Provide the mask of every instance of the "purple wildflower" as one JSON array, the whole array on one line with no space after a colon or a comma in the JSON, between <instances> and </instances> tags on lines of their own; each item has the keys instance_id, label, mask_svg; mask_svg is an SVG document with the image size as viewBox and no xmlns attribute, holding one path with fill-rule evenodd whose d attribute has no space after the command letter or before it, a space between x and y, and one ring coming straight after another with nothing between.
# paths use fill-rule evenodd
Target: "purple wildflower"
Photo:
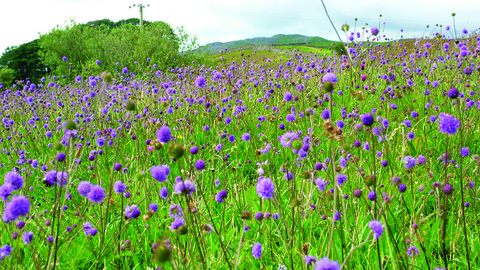
<instances>
[{"instance_id":1,"label":"purple wildflower","mask_svg":"<svg viewBox=\"0 0 480 270\"><path fill-rule=\"evenodd\" d=\"M256 188L256 189L258 196L264 199L268 199L266 200L273 198L274 194L275 187L273 182L271 179L263 177L261 177L258 182Z\"/></svg>"},{"instance_id":2,"label":"purple wildflower","mask_svg":"<svg viewBox=\"0 0 480 270\"><path fill-rule=\"evenodd\" d=\"M260 243L255 243L252 248L252 256L256 259L260 259L262 254L262 248Z\"/></svg>"},{"instance_id":3,"label":"purple wildflower","mask_svg":"<svg viewBox=\"0 0 480 270\"><path fill-rule=\"evenodd\" d=\"M156 133L156 138L157 138L159 142L164 143L168 143L171 139L172 141L172 137L170 128L167 126L161 126Z\"/></svg>"},{"instance_id":4,"label":"purple wildflower","mask_svg":"<svg viewBox=\"0 0 480 270\"><path fill-rule=\"evenodd\" d=\"M372 230L374 233L374 238L378 240L381 236L383 232L384 229L382 223L380 221L376 220L371 220L368 225Z\"/></svg>"},{"instance_id":5,"label":"purple wildflower","mask_svg":"<svg viewBox=\"0 0 480 270\"><path fill-rule=\"evenodd\" d=\"M156 180L160 182L164 182L167 178L170 171L170 168L166 165L161 165L159 166L153 166L150 170L152 177Z\"/></svg>"},{"instance_id":6,"label":"purple wildflower","mask_svg":"<svg viewBox=\"0 0 480 270\"><path fill-rule=\"evenodd\" d=\"M340 270L340 266L338 262L339 261L330 261L328 257L325 257L320 260L316 262L314 270Z\"/></svg>"},{"instance_id":7,"label":"purple wildflower","mask_svg":"<svg viewBox=\"0 0 480 270\"><path fill-rule=\"evenodd\" d=\"M440 132L445 133L452 134L452 135L456 133L458 128L460 127L460 121L458 120L454 117L449 114L441 113L439 122Z\"/></svg>"}]
</instances>

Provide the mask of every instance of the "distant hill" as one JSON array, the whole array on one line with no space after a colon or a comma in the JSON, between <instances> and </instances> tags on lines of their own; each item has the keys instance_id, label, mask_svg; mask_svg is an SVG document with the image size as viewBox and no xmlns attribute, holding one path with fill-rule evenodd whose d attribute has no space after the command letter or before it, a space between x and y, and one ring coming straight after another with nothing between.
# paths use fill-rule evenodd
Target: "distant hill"
<instances>
[{"instance_id":1,"label":"distant hill","mask_svg":"<svg viewBox=\"0 0 480 270\"><path fill-rule=\"evenodd\" d=\"M271 37L259 37L233 41L227 42L216 42L207 44L201 47L203 49L207 49L211 53L217 53L221 50L225 50L225 48L234 49L247 46L256 45L299 45L324 46L332 43L332 41L319 37L315 37L307 36L296 34L287 35L283 34L278 34Z\"/></svg>"}]
</instances>

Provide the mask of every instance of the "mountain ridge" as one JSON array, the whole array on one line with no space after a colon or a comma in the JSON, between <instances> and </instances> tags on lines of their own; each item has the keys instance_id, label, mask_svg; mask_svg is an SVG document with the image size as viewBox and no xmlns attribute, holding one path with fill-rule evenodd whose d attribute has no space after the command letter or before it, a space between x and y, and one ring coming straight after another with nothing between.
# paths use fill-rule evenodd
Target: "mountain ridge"
<instances>
[{"instance_id":1,"label":"mountain ridge","mask_svg":"<svg viewBox=\"0 0 480 270\"><path fill-rule=\"evenodd\" d=\"M225 42L215 42L209 43L200 47L205 49L211 53L217 53L222 50L229 49L234 49L246 46L257 45L300 45L302 44L316 46L324 46L334 42L321 37L315 36L308 36L297 34L277 34L271 37L259 37L249 38L241 40L237 40Z\"/></svg>"}]
</instances>

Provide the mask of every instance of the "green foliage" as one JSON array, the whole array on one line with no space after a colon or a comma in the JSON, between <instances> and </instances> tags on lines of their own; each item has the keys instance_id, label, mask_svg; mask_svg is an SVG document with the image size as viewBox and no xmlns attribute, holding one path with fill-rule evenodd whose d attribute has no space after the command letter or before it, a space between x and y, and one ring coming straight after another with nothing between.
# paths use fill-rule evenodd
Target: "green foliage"
<instances>
[{"instance_id":1,"label":"green foliage","mask_svg":"<svg viewBox=\"0 0 480 270\"><path fill-rule=\"evenodd\" d=\"M13 71L13 75L6 75L12 72L8 70L4 71L5 80L11 76L16 80L24 80L28 78L33 81L37 80L49 72L49 67L46 65L41 63L39 53L40 48L38 43L38 39L37 39L30 42L17 46L7 48L6 50L0 59L0 67L7 67Z\"/></svg>"},{"instance_id":2,"label":"green foliage","mask_svg":"<svg viewBox=\"0 0 480 270\"><path fill-rule=\"evenodd\" d=\"M42 56L43 62L51 66L55 74L67 75L71 78L79 74L84 74L87 69L95 71L109 71L116 74L120 68L128 67L131 71L136 63L141 67L155 64L162 69L188 62L201 60L203 56L195 51L196 46L196 40L192 38L180 28L179 35L165 22L146 22L143 27L137 27L138 19L129 19L113 23L107 19L98 21L90 22L84 25L73 22L64 28L57 27L48 33L40 37L40 45L44 52ZM100 67L95 64L95 60L100 60ZM67 62L62 61L63 56L68 58ZM151 58L150 64L146 58Z\"/></svg>"},{"instance_id":3,"label":"green foliage","mask_svg":"<svg viewBox=\"0 0 480 270\"><path fill-rule=\"evenodd\" d=\"M347 50L344 44L342 43L335 43L335 44L333 48L334 51L339 55L347 55Z\"/></svg>"},{"instance_id":4,"label":"green foliage","mask_svg":"<svg viewBox=\"0 0 480 270\"><path fill-rule=\"evenodd\" d=\"M3 85L7 86L11 85L14 79L15 70L14 72L14 70L7 67L4 67L0 69L0 81Z\"/></svg>"},{"instance_id":5,"label":"green foliage","mask_svg":"<svg viewBox=\"0 0 480 270\"><path fill-rule=\"evenodd\" d=\"M140 26L140 19L136 18L130 18L128 19L121 20L117 22L114 22L109 19L106 19L98 20L87 22L87 23L83 25L85 26L93 27L106 26L111 29L125 25L129 24L130 25L136 26ZM152 23L152 22L144 20L143 21L143 26L148 25Z\"/></svg>"}]
</instances>

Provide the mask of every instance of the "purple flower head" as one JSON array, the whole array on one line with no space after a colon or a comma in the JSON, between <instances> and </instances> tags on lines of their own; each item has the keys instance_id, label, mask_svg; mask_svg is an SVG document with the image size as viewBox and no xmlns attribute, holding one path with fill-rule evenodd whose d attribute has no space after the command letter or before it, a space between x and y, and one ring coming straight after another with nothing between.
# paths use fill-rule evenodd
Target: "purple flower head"
<instances>
[{"instance_id":1,"label":"purple flower head","mask_svg":"<svg viewBox=\"0 0 480 270\"><path fill-rule=\"evenodd\" d=\"M314 270L340 270L340 266L338 262L339 261L330 261L328 257L324 257L316 262Z\"/></svg>"},{"instance_id":2,"label":"purple flower head","mask_svg":"<svg viewBox=\"0 0 480 270\"><path fill-rule=\"evenodd\" d=\"M262 254L262 247L260 243L255 243L252 248L252 256L256 259L260 259Z\"/></svg>"},{"instance_id":3,"label":"purple flower head","mask_svg":"<svg viewBox=\"0 0 480 270\"><path fill-rule=\"evenodd\" d=\"M374 122L374 118L373 117L370 113L365 113L367 114L364 114L361 120L362 120L363 125L367 126L371 126Z\"/></svg>"},{"instance_id":4,"label":"purple flower head","mask_svg":"<svg viewBox=\"0 0 480 270\"><path fill-rule=\"evenodd\" d=\"M23 240L25 245L26 245L30 244L33 239L33 232L25 232L22 236L22 240Z\"/></svg>"},{"instance_id":5,"label":"purple flower head","mask_svg":"<svg viewBox=\"0 0 480 270\"><path fill-rule=\"evenodd\" d=\"M186 179L186 180L182 182L182 181L177 182L174 187L175 193L180 195L181 194L185 194L190 195L191 193L196 191L196 189L195 184L188 179Z\"/></svg>"},{"instance_id":6,"label":"purple flower head","mask_svg":"<svg viewBox=\"0 0 480 270\"><path fill-rule=\"evenodd\" d=\"M328 182L324 180L320 177L315 180L315 184L316 184L319 190L320 191L324 191L326 186L327 184L328 186Z\"/></svg>"},{"instance_id":7,"label":"purple flower head","mask_svg":"<svg viewBox=\"0 0 480 270\"><path fill-rule=\"evenodd\" d=\"M181 217L177 217L171 224L170 228L174 230L176 230L180 227L184 225L184 219Z\"/></svg>"},{"instance_id":8,"label":"purple flower head","mask_svg":"<svg viewBox=\"0 0 480 270\"><path fill-rule=\"evenodd\" d=\"M115 163L113 167L115 171L120 171L122 167L123 166L119 163Z\"/></svg>"},{"instance_id":9,"label":"purple flower head","mask_svg":"<svg viewBox=\"0 0 480 270\"><path fill-rule=\"evenodd\" d=\"M203 88L206 86L206 82L207 83L205 78L201 76L197 76L195 80L195 86L198 88Z\"/></svg>"},{"instance_id":10,"label":"purple flower head","mask_svg":"<svg viewBox=\"0 0 480 270\"><path fill-rule=\"evenodd\" d=\"M447 93L448 97L450 97L452 99L456 99L459 95L460 94L458 90L455 88L450 89Z\"/></svg>"},{"instance_id":11,"label":"purple flower head","mask_svg":"<svg viewBox=\"0 0 480 270\"><path fill-rule=\"evenodd\" d=\"M338 185L342 186L344 182L348 181L347 180L347 176L342 174L339 174L337 177L337 181Z\"/></svg>"},{"instance_id":12,"label":"purple flower head","mask_svg":"<svg viewBox=\"0 0 480 270\"><path fill-rule=\"evenodd\" d=\"M57 176L57 172L54 170L48 171L45 175L44 183L49 187L53 186L56 181Z\"/></svg>"},{"instance_id":13,"label":"purple flower head","mask_svg":"<svg viewBox=\"0 0 480 270\"><path fill-rule=\"evenodd\" d=\"M288 102L292 100L293 99L293 95L289 92L286 92L284 95L284 101L287 101Z\"/></svg>"},{"instance_id":14,"label":"purple flower head","mask_svg":"<svg viewBox=\"0 0 480 270\"><path fill-rule=\"evenodd\" d=\"M318 171L322 170L323 168L323 164L321 163L317 163L314 165L314 169Z\"/></svg>"},{"instance_id":15,"label":"purple flower head","mask_svg":"<svg viewBox=\"0 0 480 270\"><path fill-rule=\"evenodd\" d=\"M0 261L4 259L4 257L9 256L11 256L12 251L13 253L13 249L12 247L8 245L5 245L0 248Z\"/></svg>"},{"instance_id":16,"label":"purple flower head","mask_svg":"<svg viewBox=\"0 0 480 270\"><path fill-rule=\"evenodd\" d=\"M416 164L420 165L424 165L427 161L425 156L421 155L419 155L416 160Z\"/></svg>"},{"instance_id":17,"label":"purple flower head","mask_svg":"<svg viewBox=\"0 0 480 270\"><path fill-rule=\"evenodd\" d=\"M96 185L92 187L90 191L87 195L87 197L91 202L98 203L102 203L106 195L105 193L105 189L103 188L99 185Z\"/></svg>"},{"instance_id":18,"label":"purple flower head","mask_svg":"<svg viewBox=\"0 0 480 270\"><path fill-rule=\"evenodd\" d=\"M124 193L126 189L126 185L120 180L119 180L114 183L114 191L117 193Z\"/></svg>"},{"instance_id":19,"label":"purple flower head","mask_svg":"<svg viewBox=\"0 0 480 270\"><path fill-rule=\"evenodd\" d=\"M57 172L56 177L56 181L55 181L57 185L61 187L66 185L68 184L68 180L69 174L67 172L61 171L63 172Z\"/></svg>"},{"instance_id":20,"label":"purple flower head","mask_svg":"<svg viewBox=\"0 0 480 270\"><path fill-rule=\"evenodd\" d=\"M473 68L469 66L467 66L464 70L464 74L467 75L472 75L473 71Z\"/></svg>"},{"instance_id":21,"label":"purple flower head","mask_svg":"<svg viewBox=\"0 0 480 270\"><path fill-rule=\"evenodd\" d=\"M25 216L29 213L30 209L30 202L25 196L18 195L14 196L13 196L9 202L7 202L5 208L3 212L2 220L7 223L16 220L21 216Z\"/></svg>"},{"instance_id":22,"label":"purple flower head","mask_svg":"<svg viewBox=\"0 0 480 270\"><path fill-rule=\"evenodd\" d=\"M321 116L324 120L328 120L330 117L330 110L326 109L321 112Z\"/></svg>"},{"instance_id":23,"label":"purple flower head","mask_svg":"<svg viewBox=\"0 0 480 270\"><path fill-rule=\"evenodd\" d=\"M89 233L91 236L95 236L97 233L98 232L96 228L91 228L89 232Z\"/></svg>"},{"instance_id":24,"label":"purple flower head","mask_svg":"<svg viewBox=\"0 0 480 270\"><path fill-rule=\"evenodd\" d=\"M158 205L155 203L151 203L149 206L149 210L151 210L156 213L158 210Z\"/></svg>"},{"instance_id":25,"label":"purple flower head","mask_svg":"<svg viewBox=\"0 0 480 270\"><path fill-rule=\"evenodd\" d=\"M372 191L369 192L367 196L368 199L372 201L375 201L377 197L376 192L372 190Z\"/></svg>"},{"instance_id":26,"label":"purple flower head","mask_svg":"<svg viewBox=\"0 0 480 270\"><path fill-rule=\"evenodd\" d=\"M164 182L167 178L170 171L170 168L166 165L161 165L159 166L153 166L150 170L152 177L156 180L160 182Z\"/></svg>"},{"instance_id":27,"label":"purple flower head","mask_svg":"<svg viewBox=\"0 0 480 270\"><path fill-rule=\"evenodd\" d=\"M263 220L264 216L265 215L261 212L259 212L255 213L255 216L254 216L256 220L261 221Z\"/></svg>"},{"instance_id":28,"label":"purple flower head","mask_svg":"<svg viewBox=\"0 0 480 270\"><path fill-rule=\"evenodd\" d=\"M162 187L160 191L160 195L162 199L164 199L168 197L168 191L167 187Z\"/></svg>"},{"instance_id":29,"label":"purple flower head","mask_svg":"<svg viewBox=\"0 0 480 270\"><path fill-rule=\"evenodd\" d=\"M404 193L407 189L407 188L406 184L402 183L398 186L398 188L401 193Z\"/></svg>"},{"instance_id":30,"label":"purple flower head","mask_svg":"<svg viewBox=\"0 0 480 270\"><path fill-rule=\"evenodd\" d=\"M125 209L125 216L130 219L133 219L139 217L141 213L139 209L136 205L129 206L127 205Z\"/></svg>"},{"instance_id":31,"label":"purple flower head","mask_svg":"<svg viewBox=\"0 0 480 270\"><path fill-rule=\"evenodd\" d=\"M292 114L288 114L286 117L286 121L289 122L293 122L295 119L295 115L293 112Z\"/></svg>"},{"instance_id":32,"label":"purple flower head","mask_svg":"<svg viewBox=\"0 0 480 270\"><path fill-rule=\"evenodd\" d=\"M293 179L293 173L289 171L289 172L284 174L284 176L285 180L289 181Z\"/></svg>"},{"instance_id":33,"label":"purple flower head","mask_svg":"<svg viewBox=\"0 0 480 270\"><path fill-rule=\"evenodd\" d=\"M380 221L376 220L371 220L368 225L372 230L374 233L375 240L380 238L382 234L384 229L382 223Z\"/></svg>"},{"instance_id":34,"label":"purple flower head","mask_svg":"<svg viewBox=\"0 0 480 270\"><path fill-rule=\"evenodd\" d=\"M291 145L292 141L293 141L300 138L298 134L294 132L287 132L279 138L279 140L282 146L285 147L291 147Z\"/></svg>"},{"instance_id":35,"label":"purple flower head","mask_svg":"<svg viewBox=\"0 0 480 270\"><path fill-rule=\"evenodd\" d=\"M470 153L469 148L467 147L463 147L465 148L461 148L460 151L461 156L464 157L468 156Z\"/></svg>"},{"instance_id":36,"label":"purple flower head","mask_svg":"<svg viewBox=\"0 0 480 270\"><path fill-rule=\"evenodd\" d=\"M92 188L92 184L90 182L86 181L83 181L78 184L77 190L81 196L86 197L89 192L90 192Z\"/></svg>"},{"instance_id":37,"label":"purple flower head","mask_svg":"<svg viewBox=\"0 0 480 270\"><path fill-rule=\"evenodd\" d=\"M87 222L83 224L83 227L85 236L88 236L93 228L92 227L92 226L90 222Z\"/></svg>"},{"instance_id":38,"label":"purple flower head","mask_svg":"<svg viewBox=\"0 0 480 270\"><path fill-rule=\"evenodd\" d=\"M106 146L105 145L105 143L106 141L104 137L98 137L96 140L97 145L100 147Z\"/></svg>"},{"instance_id":39,"label":"purple flower head","mask_svg":"<svg viewBox=\"0 0 480 270\"><path fill-rule=\"evenodd\" d=\"M223 203L226 198L228 194L225 190L222 190L218 192L215 197L215 201L217 201L219 203Z\"/></svg>"},{"instance_id":40,"label":"purple flower head","mask_svg":"<svg viewBox=\"0 0 480 270\"><path fill-rule=\"evenodd\" d=\"M454 117L449 114L441 113L439 117L440 118L439 122L440 132L445 133L452 134L452 135L456 133L458 128L460 127L460 121L458 120Z\"/></svg>"},{"instance_id":41,"label":"purple flower head","mask_svg":"<svg viewBox=\"0 0 480 270\"><path fill-rule=\"evenodd\" d=\"M10 196L11 196L14 189L13 190L13 186L7 183L6 183L1 186L0 187L0 197L3 201L7 201L9 197Z\"/></svg>"},{"instance_id":42,"label":"purple flower head","mask_svg":"<svg viewBox=\"0 0 480 270\"><path fill-rule=\"evenodd\" d=\"M193 156L194 155L198 153L198 147L194 146L190 148L190 152Z\"/></svg>"},{"instance_id":43,"label":"purple flower head","mask_svg":"<svg viewBox=\"0 0 480 270\"><path fill-rule=\"evenodd\" d=\"M275 187L273 182L271 179L263 177L261 177L258 182L256 186L256 189L258 196L264 199L268 199L266 200L273 198L274 194Z\"/></svg>"},{"instance_id":44,"label":"purple flower head","mask_svg":"<svg viewBox=\"0 0 480 270\"><path fill-rule=\"evenodd\" d=\"M379 29L375 27L371 28L371 34L375 36L377 36L379 33Z\"/></svg>"},{"instance_id":45,"label":"purple flower head","mask_svg":"<svg viewBox=\"0 0 480 270\"><path fill-rule=\"evenodd\" d=\"M328 73L324 75L322 79L322 83L330 82L333 83L337 83L338 81L338 80L337 76L333 73Z\"/></svg>"},{"instance_id":46,"label":"purple flower head","mask_svg":"<svg viewBox=\"0 0 480 270\"><path fill-rule=\"evenodd\" d=\"M404 160L404 165L406 169L410 169L414 167L415 167L416 159L414 157L410 156L405 156L403 162Z\"/></svg>"},{"instance_id":47,"label":"purple flower head","mask_svg":"<svg viewBox=\"0 0 480 270\"><path fill-rule=\"evenodd\" d=\"M407 254L411 257L413 257L419 255L419 249L416 247L412 245L413 246L410 246L407 250Z\"/></svg>"},{"instance_id":48,"label":"purple flower head","mask_svg":"<svg viewBox=\"0 0 480 270\"><path fill-rule=\"evenodd\" d=\"M454 190L452 185L450 184L445 184L442 189L443 193L446 195L450 195L452 194Z\"/></svg>"},{"instance_id":49,"label":"purple flower head","mask_svg":"<svg viewBox=\"0 0 480 270\"><path fill-rule=\"evenodd\" d=\"M16 172L14 171L9 171L5 176L5 182L6 184L10 184L13 189L14 190L22 189L24 180L23 177Z\"/></svg>"},{"instance_id":50,"label":"purple flower head","mask_svg":"<svg viewBox=\"0 0 480 270\"><path fill-rule=\"evenodd\" d=\"M201 159L197 160L195 163L195 167L198 171L203 170L204 170L206 166L205 161L204 161Z\"/></svg>"},{"instance_id":51,"label":"purple flower head","mask_svg":"<svg viewBox=\"0 0 480 270\"><path fill-rule=\"evenodd\" d=\"M308 266L315 265L315 264L317 260L317 256L312 256L306 255L305 257L305 261Z\"/></svg>"},{"instance_id":52,"label":"purple flower head","mask_svg":"<svg viewBox=\"0 0 480 270\"><path fill-rule=\"evenodd\" d=\"M169 214L171 218L174 218L181 217L183 213L183 210L180 205L176 204L172 204L169 209Z\"/></svg>"},{"instance_id":53,"label":"purple flower head","mask_svg":"<svg viewBox=\"0 0 480 270\"><path fill-rule=\"evenodd\" d=\"M156 137L158 140L159 141L163 143L168 143L172 138L171 131L169 127L167 126L162 126L161 129L160 127L156 133Z\"/></svg>"},{"instance_id":54,"label":"purple flower head","mask_svg":"<svg viewBox=\"0 0 480 270\"><path fill-rule=\"evenodd\" d=\"M251 136L250 135L249 133L245 133L241 135L242 139L242 140L247 141L249 141Z\"/></svg>"}]
</instances>

